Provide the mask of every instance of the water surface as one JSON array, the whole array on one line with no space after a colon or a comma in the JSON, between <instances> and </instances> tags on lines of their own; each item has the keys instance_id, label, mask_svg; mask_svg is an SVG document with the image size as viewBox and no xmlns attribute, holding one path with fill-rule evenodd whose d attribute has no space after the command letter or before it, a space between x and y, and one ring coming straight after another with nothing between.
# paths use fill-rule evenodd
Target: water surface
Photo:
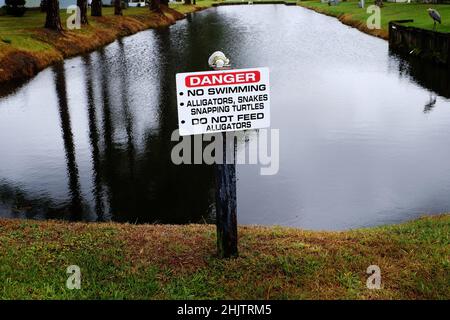
<instances>
[{"instance_id":1,"label":"water surface","mask_svg":"<svg viewBox=\"0 0 450 320\"><path fill-rule=\"evenodd\" d=\"M405 221L423 214L441 213L450 210L450 111L448 75L445 70L403 60L389 53L387 42L364 34L333 19L302 8L278 5L218 7L194 14L167 29L149 30L120 40L90 55L74 58L44 71L24 85L0 98L0 217L59 218L75 220L180 223L213 221L214 207L213 169L207 165L177 166L170 163L171 134L177 125L175 90L175 72L207 70L207 58L214 50L222 50L230 56L235 67L269 67L271 71L272 128L280 129L280 172L273 176L260 176L258 166L238 166L238 219L241 224L276 224L315 229L344 229Z\"/></svg>"}]
</instances>

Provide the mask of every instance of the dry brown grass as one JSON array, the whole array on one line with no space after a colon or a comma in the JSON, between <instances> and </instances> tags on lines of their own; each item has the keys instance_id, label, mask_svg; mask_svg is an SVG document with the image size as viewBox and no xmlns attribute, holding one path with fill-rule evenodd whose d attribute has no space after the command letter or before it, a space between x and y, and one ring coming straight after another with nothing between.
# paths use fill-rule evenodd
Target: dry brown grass
<instances>
[{"instance_id":1,"label":"dry brown grass","mask_svg":"<svg viewBox=\"0 0 450 320\"><path fill-rule=\"evenodd\" d=\"M84 298L193 299L375 299L450 299L450 215L423 218L400 225L340 232L317 232L278 227L243 226L239 227L239 258L226 260L217 259L215 225L138 225L107 223L73 223L49 221L41 222L22 220L0 220L0 283L7 283L0 292L0 298ZM80 265L84 276L83 289L77 292L59 289L66 279L65 268L72 264ZM367 266L377 264L382 271L382 290L370 290L366 288Z\"/></svg>"},{"instance_id":2,"label":"dry brown grass","mask_svg":"<svg viewBox=\"0 0 450 320\"><path fill-rule=\"evenodd\" d=\"M353 18L351 14L342 14L337 17L341 22L345 24L356 28L361 31L383 39L388 40L389 39L389 35L388 30L382 29L369 29L366 22L358 21Z\"/></svg>"},{"instance_id":3,"label":"dry brown grass","mask_svg":"<svg viewBox=\"0 0 450 320\"><path fill-rule=\"evenodd\" d=\"M224 289L223 295L228 298L262 298L379 299L420 299L450 296L450 288L445 286L446 281L450 285L450 277L446 275L449 250L448 244L449 216L427 218L410 223L413 231L402 234L404 227L393 227L342 232L313 232L295 229L260 227L239 227L240 245L240 258L218 263L216 259L215 246L215 228L210 226L191 225L187 226L162 226L158 225L134 226L122 225L120 235L121 240L125 243L128 258L136 268L147 268L155 265L162 269L170 270L169 275L161 278L167 284L175 278L185 279L211 268L215 284ZM365 286L367 266L377 264L382 269L383 283L383 290L367 290ZM436 243L432 230L420 229L420 225L427 225L431 220L444 226L443 243ZM421 232L430 234L430 244L426 240L415 239ZM434 284L437 290L432 292ZM254 288L249 290L247 286Z\"/></svg>"},{"instance_id":4,"label":"dry brown grass","mask_svg":"<svg viewBox=\"0 0 450 320\"><path fill-rule=\"evenodd\" d=\"M136 226L122 225L121 228L120 238L126 245L128 253L127 255L130 262L136 266L140 265L144 266L153 265L163 268L168 267L176 269L178 273L194 272L206 266L206 259L215 255L215 244L211 237L206 236L209 233L213 234L213 227L197 225L181 226L157 225L140 225Z\"/></svg>"}]
</instances>

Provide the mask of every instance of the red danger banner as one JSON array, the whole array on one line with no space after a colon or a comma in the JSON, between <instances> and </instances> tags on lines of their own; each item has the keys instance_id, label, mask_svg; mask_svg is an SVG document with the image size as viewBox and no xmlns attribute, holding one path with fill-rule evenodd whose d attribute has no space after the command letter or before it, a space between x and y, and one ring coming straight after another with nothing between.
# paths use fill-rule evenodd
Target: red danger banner
<instances>
[{"instance_id":1,"label":"red danger banner","mask_svg":"<svg viewBox=\"0 0 450 320\"><path fill-rule=\"evenodd\" d=\"M251 70L253 71L229 72L224 72L212 74L210 73L188 76L185 79L185 86L192 88L196 87L213 86L227 85L248 84L259 82L261 78L260 72L257 70Z\"/></svg>"}]
</instances>

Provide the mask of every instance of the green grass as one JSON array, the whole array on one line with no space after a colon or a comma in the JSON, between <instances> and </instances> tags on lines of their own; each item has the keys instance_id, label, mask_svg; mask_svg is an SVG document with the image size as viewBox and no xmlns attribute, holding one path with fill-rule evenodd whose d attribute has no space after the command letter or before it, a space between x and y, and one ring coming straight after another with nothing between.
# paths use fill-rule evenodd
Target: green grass
<instances>
[{"instance_id":1,"label":"green grass","mask_svg":"<svg viewBox=\"0 0 450 320\"><path fill-rule=\"evenodd\" d=\"M215 256L215 227L207 225L169 226L165 225L93 224L15 220L0 220L0 299L450 299L450 214L419 219L404 224L343 232L314 232L278 227L239 227L239 259L221 260ZM66 267L77 264L81 269L82 281L80 290L66 289ZM381 268L382 290L366 289L367 267L374 264Z\"/></svg>"},{"instance_id":2,"label":"green grass","mask_svg":"<svg viewBox=\"0 0 450 320\"><path fill-rule=\"evenodd\" d=\"M3 43L10 45L11 48L33 52L40 51L45 51L51 49L50 45L35 39L35 31L43 29L46 14L34 9L27 11L23 17L15 17L4 15L0 15L0 49ZM140 16L149 14L149 7L141 8L129 8L123 11L123 15L126 17ZM178 4L171 4L170 7L182 13L188 13L194 11L195 7ZM103 16L108 17L114 16L114 8L110 7L103 7ZM201 0L196 2L198 7L207 7L216 1L210 0ZM61 10L60 13L63 26L69 15L66 10ZM95 28L98 24L95 19L89 19L90 26ZM84 33L92 31L82 29L75 32Z\"/></svg>"},{"instance_id":3,"label":"green grass","mask_svg":"<svg viewBox=\"0 0 450 320\"><path fill-rule=\"evenodd\" d=\"M199 0L197 6L175 4L171 5L171 10L164 9L163 15L149 11L149 7L137 8L129 8L123 11L123 16L114 16L112 7L103 7L103 18L91 17L88 11L89 24L78 30L66 30L62 33L57 33L44 28L45 14L37 10L28 10L24 16L19 18L0 14L0 83L16 80L24 80L30 78L43 69L63 59L95 50L112 42L118 38L130 35L143 30L160 27L166 27L183 17L183 13L193 12L211 5L212 0ZM61 10L61 20L64 29L69 14L65 10Z\"/></svg>"},{"instance_id":4,"label":"green grass","mask_svg":"<svg viewBox=\"0 0 450 320\"><path fill-rule=\"evenodd\" d=\"M439 11L441 15L443 23L437 27L437 31L444 32L450 32L450 5L446 4L439 5L433 4L409 3L397 3L385 2L384 6L381 10L381 26L384 30L388 30L388 22L394 20L399 20L412 19L415 21L409 25L424 29L431 30L433 29L433 21L428 15L426 9L431 7ZM343 2L336 6L328 6L328 4L321 3L319 0L313 1L304 1L298 2L299 5L315 9L321 10L331 15L338 16L344 14L350 14L352 20L363 22L367 21L367 19L371 14L366 12L368 6L374 3L374 1L366 1L366 8L364 9L358 7L358 1L355 0Z\"/></svg>"},{"instance_id":5,"label":"green grass","mask_svg":"<svg viewBox=\"0 0 450 320\"><path fill-rule=\"evenodd\" d=\"M38 10L28 10L23 17L0 16L0 39L3 44L7 44L14 48L29 51L44 51L49 49L49 46L33 37L33 31L43 27L46 15ZM429 29L433 29L433 23L425 9L431 6L435 8L441 13L443 20L443 24L438 26L438 30L444 32L450 32L450 5L411 4L393 3L385 3L385 7L382 10L381 21L383 29L387 30L388 22L392 20L405 19L414 19L413 25L420 28ZM352 19L363 22L366 21L369 15L365 9L361 9L357 7L357 2L353 0L341 3L337 6L330 6L321 3L317 0L313 1L304 1L298 2L300 5L321 10L336 16L344 14L351 14ZM146 14L150 11L146 8L130 8L123 11L125 16L132 16ZM170 6L183 13L193 12L193 6L187 6L175 3ZM200 0L196 2L198 7L210 7L213 3L226 1ZM104 16L113 16L113 8L109 7L104 7L103 12ZM66 10L61 10L61 17L62 21L66 20L68 16ZM92 19L91 23L94 27L97 23ZM290 0L287 2L296 2Z\"/></svg>"},{"instance_id":6,"label":"green grass","mask_svg":"<svg viewBox=\"0 0 450 320\"><path fill-rule=\"evenodd\" d=\"M170 7L182 13L188 13L192 12L192 7L181 3L170 3ZM223 2L223 0L197 0L195 6L203 8L207 8L212 6L215 3Z\"/></svg>"},{"instance_id":7,"label":"green grass","mask_svg":"<svg viewBox=\"0 0 450 320\"><path fill-rule=\"evenodd\" d=\"M48 33L43 27L46 15L38 10L28 10L22 18L0 15L0 69L3 73L0 77L0 82L11 80L16 76L26 78L33 75L36 71L24 71L16 70L25 63L21 61L16 62L11 57L15 55L17 50L31 54L32 58L28 58L40 70L51 64L64 58L95 49L110 42L128 30L135 30L131 33L147 28L162 25L155 15L150 14L148 8L130 8L124 11L124 18L114 18L112 7L106 7L102 10L105 19L98 19L90 17L90 25L79 30L69 32L71 36L48 37ZM369 32L387 39L387 25L390 20L407 19L415 19L413 25L421 28L432 29L433 24L426 11L427 7L431 6L439 10L443 18L443 24L438 26L438 30L444 32L450 32L450 5L407 4L393 3L386 3L381 16L382 28L381 32ZM297 2L300 5L315 9L336 16L346 15L345 21L364 23L369 15L365 10L358 8L356 0L343 2L336 6L329 6L316 0ZM220 0L199 0L196 5L171 4L172 8L182 13L194 12L199 7L204 8L211 7L214 3L227 2ZM68 15L66 10L61 10L61 18L64 25ZM132 21L123 21L127 18L137 18ZM137 25L145 20L145 27ZM7 65L2 65L2 58ZM296 0L288 0L288 2L296 2Z\"/></svg>"}]
</instances>

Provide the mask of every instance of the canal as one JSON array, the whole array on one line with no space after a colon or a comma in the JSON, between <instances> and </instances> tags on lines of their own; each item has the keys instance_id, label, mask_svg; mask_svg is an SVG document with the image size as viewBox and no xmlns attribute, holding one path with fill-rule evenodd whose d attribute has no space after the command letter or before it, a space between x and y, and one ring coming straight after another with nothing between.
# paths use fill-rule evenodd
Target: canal
<instances>
[{"instance_id":1,"label":"canal","mask_svg":"<svg viewBox=\"0 0 450 320\"><path fill-rule=\"evenodd\" d=\"M234 67L269 67L271 72L271 99L272 127L280 130L280 169L277 175L261 176L258 165L238 165L238 219L240 224L282 225L314 229L344 229L401 222L422 215L450 211L450 99L448 75L439 68L405 60L390 53L386 41L369 36L342 24L337 20L302 8L279 5L217 7L193 14L169 28L145 31L118 41L89 55L74 58L45 70L28 82L0 95L0 216L18 218L165 223L214 222L213 168L205 165L177 166L170 162L171 135L177 124L175 74L179 72L207 70L207 58L213 51L222 50L231 58Z\"/></svg>"}]
</instances>

